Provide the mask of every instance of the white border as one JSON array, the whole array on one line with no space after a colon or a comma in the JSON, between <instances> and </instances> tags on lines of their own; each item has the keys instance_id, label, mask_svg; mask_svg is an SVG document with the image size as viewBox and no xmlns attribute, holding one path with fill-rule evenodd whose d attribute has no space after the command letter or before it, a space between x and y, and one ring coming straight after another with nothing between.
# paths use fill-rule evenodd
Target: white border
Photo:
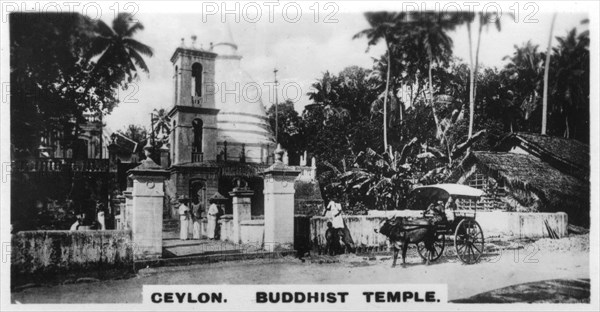
<instances>
[{"instance_id":1,"label":"white border","mask_svg":"<svg viewBox=\"0 0 600 312\"><path fill-rule=\"evenodd\" d=\"M591 173L590 177L591 189L591 216L590 251L591 305L555 305L543 304L527 305L523 304L501 305L488 304L482 305L473 304L469 305L450 304L443 306L442 310L484 310L493 311L516 310L530 310L534 311L547 310L597 311L599 307L598 289L599 231L599 195L597 191L599 184L599 126L598 121L600 116L598 87L599 79L599 2L578 2L536 2L539 6L541 11L557 11L562 12L583 11L588 13L590 21L589 25L591 42L590 49L591 63L590 128L591 134L590 145ZM157 307L140 304L72 304L42 305L33 304L21 305L10 305L10 265L8 261L1 261L0 297L1 301L0 310L5 311L24 311L35 310L58 311L92 311L115 310L141 311ZM200 13L200 7L199 2L186 1L150 2L137 1L141 10L145 12L154 12L171 13L175 12ZM10 242L10 183L0 183L1 194L0 199L0 242ZM1 102L0 109L0 164L10 163L9 106ZM370 1L366 2L338 2L341 12L361 12L371 10L399 10L399 1L380 2ZM0 81L5 82L9 80L9 46L8 23L1 23L1 70ZM108 7L115 1L108 2L98 2L104 10L109 11ZM497 3L504 9L515 3L515 1ZM49 1L29 2L44 5ZM182 308L173 306L168 310L178 310ZM301 3L308 7L313 1ZM447 1L439 1L442 5L451 2ZM431 9L433 4L429 2L426 6ZM426 307L420 310L431 310ZM456 1L460 3L471 1ZM25 1L15 1L21 3ZM413 1L419 3L423 1Z\"/></svg>"}]
</instances>

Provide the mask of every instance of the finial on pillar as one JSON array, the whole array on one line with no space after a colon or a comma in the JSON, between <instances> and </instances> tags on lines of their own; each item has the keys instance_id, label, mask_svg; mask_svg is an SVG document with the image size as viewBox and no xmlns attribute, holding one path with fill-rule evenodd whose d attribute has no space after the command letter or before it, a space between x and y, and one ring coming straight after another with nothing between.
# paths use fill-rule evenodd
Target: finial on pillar
<instances>
[{"instance_id":1,"label":"finial on pillar","mask_svg":"<svg viewBox=\"0 0 600 312\"><path fill-rule=\"evenodd\" d=\"M152 147L152 145L150 143L150 138L147 139L147 144L143 147L144 153L147 159L151 159L150 158Z\"/></svg>"},{"instance_id":2,"label":"finial on pillar","mask_svg":"<svg viewBox=\"0 0 600 312\"><path fill-rule=\"evenodd\" d=\"M185 45L185 40L186 39L182 38L181 39L180 47L184 47Z\"/></svg>"},{"instance_id":3,"label":"finial on pillar","mask_svg":"<svg viewBox=\"0 0 600 312\"><path fill-rule=\"evenodd\" d=\"M289 158L288 153L286 150L283 155L283 162L285 165L289 165Z\"/></svg>"},{"instance_id":4,"label":"finial on pillar","mask_svg":"<svg viewBox=\"0 0 600 312\"><path fill-rule=\"evenodd\" d=\"M194 50L196 47L196 43L197 37L196 35L192 35L191 37L192 43L191 42L191 46Z\"/></svg>"},{"instance_id":5,"label":"finial on pillar","mask_svg":"<svg viewBox=\"0 0 600 312\"><path fill-rule=\"evenodd\" d=\"M281 163L283 160L283 156L285 152L285 151L281 146L281 144L277 144L277 147L275 151L274 152L275 158L275 162Z\"/></svg>"},{"instance_id":6,"label":"finial on pillar","mask_svg":"<svg viewBox=\"0 0 600 312\"><path fill-rule=\"evenodd\" d=\"M316 180L316 169L317 171L316 164L316 158L314 157L312 157L312 160L310 174L311 180Z\"/></svg>"},{"instance_id":7,"label":"finial on pillar","mask_svg":"<svg viewBox=\"0 0 600 312\"><path fill-rule=\"evenodd\" d=\"M307 151L305 151L303 155L300 156L300 166L306 166L307 164Z\"/></svg>"}]
</instances>

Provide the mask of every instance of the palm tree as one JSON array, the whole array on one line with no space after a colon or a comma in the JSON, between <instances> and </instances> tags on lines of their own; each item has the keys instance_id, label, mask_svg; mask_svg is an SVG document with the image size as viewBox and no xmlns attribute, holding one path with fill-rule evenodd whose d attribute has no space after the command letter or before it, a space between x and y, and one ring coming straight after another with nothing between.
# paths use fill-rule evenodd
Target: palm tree
<instances>
[{"instance_id":1,"label":"palm tree","mask_svg":"<svg viewBox=\"0 0 600 312\"><path fill-rule=\"evenodd\" d=\"M472 136L474 117L474 95L475 67L473 57L472 40L472 36L471 25L475 18L475 13L471 12L466 12L468 13L463 13L463 18L466 22L469 42L469 60L470 64L469 69L469 87L470 85L469 94L469 113L470 111L469 122L468 137L470 138ZM481 30L481 23L480 28Z\"/></svg>"},{"instance_id":2,"label":"palm tree","mask_svg":"<svg viewBox=\"0 0 600 312\"><path fill-rule=\"evenodd\" d=\"M368 46L367 51L370 46L375 45L381 40L383 40L385 44L388 57L388 64L391 64L391 47L394 43L395 32L397 33L400 22L406 17L405 13L383 12L366 12L365 16L371 28L366 29L354 35L353 38L354 39L366 36L368 40ZM386 152L388 148L387 131L387 100L389 92L390 76L391 66L387 66L386 88L384 93L383 114L384 150Z\"/></svg>"},{"instance_id":3,"label":"palm tree","mask_svg":"<svg viewBox=\"0 0 600 312\"><path fill-rule=\"evenodd\" d=\"M396 59L396 62L392 62L392 67L391 71L395 71L396 75L390 76L389 80L385 80L384 77L389 70L388 61L390 58L386 53L381 59L374 59L373 69L367 78L371 85L371 87L381 94L371 103L371 113L383 113L384 102L389 98L390 104L386 108L390 110L388 114L389 118L387 124L389 128L402 122L404 110L404 104L397 98L396 91L401 83L405 82L407 79L402 76L405 71L402 67L401 61L394 56L398 53L392 53L392 58ZM392 46L392 50L399 50L398 45ZM384 89L386 89L386 85L389 85L388 89L389 89L387 96Z\"/></svg>"},{"instance_id":4,"label":"palm tree","mask_svg":"<svg viewBox=\"0 0 600 312\"><path fill-rule=\"evenodd\" d=\"M525 120L528 120L539 104L541 89L541 83L543 79L544 58L542 53L538 52L538 46L528 41L520 47L515 45L515 50L512 56L507 56L502 59L511 61L505 66L505 70L509 78L514 95L515 105L519 105L524 114Z\"/></svg>"},{"instance_id":5,"label":"palm tree","mask_svg":"<svg viewBox=\"0 0 600 312\"><path fill-rule=\"evenodd\" d=\"M149 74L149 69L142 56L153 57L153 52L152 48L132 38L137 32L145 28L140 22L134 22L132 15L128 13L120 13L113 21L112 28L101 20L98 20L95 31L96 35L92 42L88 56L90 58L99 57L92 74L92 79L102 79L109 75L119 75L130 82L137 77L138 68Z\"/></svg>"},{"instance_id":6,"label":"palm tree","mask_svg":"<svg viewBox=\"0 0 600 312\"><path fill-rule=\"evenodd\" d=\"M589 105L589 29L577 34L577 29L573 28L565 37L556 37L559 45L553 48L553 54L551 65L554 70L549 80L551 83L551 109L558 112L564 122L564 129L563 136L568 138L572 137L577 138L585 142L590 131L585 131L589 125L589 113L588 115Z\"/></svg>"},{"instance_id":7,"label":"palm tree","mask_svg":"<svg viewBox=\"0 0 600 312\"><path fill-rule=\"evenodd\" d=\"M551 51L553 31L557 13L553 14L548 42L545 62L544 69L544 79L543 92L542 121L542 125L541 134L546 134L547 128L547 109L548 85L549 69L550 65Z\"/></svg>"},{"instance_id":8,"label":"palm tree","mask_svg":"<svg viewBox=\"0 0 600 312\"><path fill-rule=\"evenodd\" d=\"M479 54L481 42L482 32L484 28L489 28L490 23L493 21L496 28L499 32L501 29L500 16L496 13L486 13L480 12L477 14L479 23L477 42L475 56L475 60L473 60L472 37L471 25L475 19L475 13L470 12L468 13L462 13L462 17L467 26L469 41L470 65L470 76L469 105L469 110L470 114L469 123L468 135L469 139L473 135L474 121L474 113L476 94L477 76L479 65Z\"/></svg>"},{"instance_id":9,"label":"palm tree","mask_svg":"<svg viewBox=\"0 0 600 312\"><path fill-rule=\"evenodd\" d=\"M434 101L434 96L432 70L435 62L438 66L443 62L448 60L451 54L453 43L452 39L448 36L447 31L455 29L457 25L463 22L463 18L460 14L454 13L442 13L429 11L427 12L420 12L412 13L412 18L417 28L417 36L412 36L417 40L421 41L422 47L426 52L428 60L428 73L430 104L432 108L434 120L436 125L438 136L441 135L440 122L436 112Z\"/></svg>"},{"instance_id":10,"label":"palm tree","mask_svg":"<svg viewBox=\"0 0 600 312\"><path fill-rule=\"evenodd\" d=\"M152 115L152 122L154 129L154 136L162 135L162 139L166 141L171 130L170 127L170 119L168 115L168 111L163 108L159 109L154 109Z\"/></svg>"}]
</instances>

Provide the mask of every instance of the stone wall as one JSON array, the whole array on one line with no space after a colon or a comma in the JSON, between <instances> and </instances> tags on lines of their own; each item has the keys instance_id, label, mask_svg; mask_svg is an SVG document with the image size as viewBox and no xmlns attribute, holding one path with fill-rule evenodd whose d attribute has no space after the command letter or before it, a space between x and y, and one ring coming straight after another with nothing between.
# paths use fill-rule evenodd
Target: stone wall
<instances>
[{"instance_id":1,"label":"stone wall","mask_svg":"<svg viewBox=\"0 0 600 312\"><path fill-rule=\"evenodd\" d=\"M220 240L233 242L234 238L234 233L233 229L234 225L232 216L230 215L224 215L218 220L220 227Z\"/></svg>"},{"instance_id":2,"label":"stone wall","mask_svg":"<svg viewBox=\"0 0 600 312\"><path fill-rule=\"evenodd\" d=\"M385 236L375 232L374 229L379 229L381 221L385 219L384 217L358 216L344 216L344 220L350 232L356 246L377 247L382 246L386 246L387 239ZM326 217L313 217L310 221L310 236L312 241L320 246L324 247L326 243L325 232L327 229L327 222L331 220Z\"/></svg>"},{"instance_id":3,"label":"stone wall","mask_svg":"<svg viewBox=\"0 0 600 312\"><path fill-rule=\"evenodd\" d=\"M561 237L567 236L568 217L565 212L551 213L484 212L477 212L476 220L480 225L487 239L500 237L511 238L537 238L548 237L548 232L545 225L546 220L553 230ZM374 215L360 216L344 216L344 220L352 236L356 246L375 247L386 245L387 238L381 234L375 233L374 229L379 229L381 222L391 216L408 217L418 217L423 211L411 210L397 210L395 211L385 211L369 212ZM325 232L327 228L327 223L330 219L326 217L312 217L310 225L311 240L321 246L325 246ZM472 214L473 212L457 211L457 213Z\"/></svg>"},{"instance_id":4,"label":"stone wall","mask_svg":"<svg viewBox=\"0 0 600 312\"><path fill-rule=\"evenodd\" d=\"M105 231L23 231L12 235L11 258L11 274L13 278L25 276L48 276L60 274L64 272L74 273L79 272L89 273L93 271L118 269L127 271L133 269L133 252L134 247L131 241L131 231L107 230Z\"/></svg>"},{"instance_id":5,"label":"stone wall","mask_svg":"<svg viewBox=\"0 0 600 312\"><path fill-rule=\"evenodd\" d=\"M251 244L255 246L263 246L264 242L264 220L246 220L241 222L240 227L242 242L244 244Z\"/></svg>"},{"instance_id":6,"label":"stone wall","mask_svg":"<svg viewBox=\"0 0 600 312\"><path fill-rule=\"evenodd\" d=\"M264 220L259 219L257 220L245 220L240 223L240 227L242 242L242 244L251 244L255 246L262 246L264 242ZM220 229L220 240L225 241L234 242L234 223L232 217L229 215L224 215L219 219ZM202 234L206 235L207 222L205 219L202 228Z\"/></svg>"}]
</instances>

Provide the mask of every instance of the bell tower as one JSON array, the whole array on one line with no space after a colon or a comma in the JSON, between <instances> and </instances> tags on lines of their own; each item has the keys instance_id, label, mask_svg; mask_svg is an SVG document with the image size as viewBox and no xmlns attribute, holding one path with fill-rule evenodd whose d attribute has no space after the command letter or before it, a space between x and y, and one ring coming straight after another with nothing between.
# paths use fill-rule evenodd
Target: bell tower
<instances>
[{"instance_id":1,"label":"bell tower","mask_svg":"<svg viewBox=\"0 0 600 312\"><path fill-rule=\"evenodd\" d=\"M215 117L219 111L215 106L215 64L216 54L196 46L196 36L192 36L192 42L190 46L186 46L183 39L171 58L173 66L174 102L173 107L168 114L172 123L170 155L173 164L180 164L194 162L202 162L216 159L217 122Z\"/></svg>"}]
</instances>

